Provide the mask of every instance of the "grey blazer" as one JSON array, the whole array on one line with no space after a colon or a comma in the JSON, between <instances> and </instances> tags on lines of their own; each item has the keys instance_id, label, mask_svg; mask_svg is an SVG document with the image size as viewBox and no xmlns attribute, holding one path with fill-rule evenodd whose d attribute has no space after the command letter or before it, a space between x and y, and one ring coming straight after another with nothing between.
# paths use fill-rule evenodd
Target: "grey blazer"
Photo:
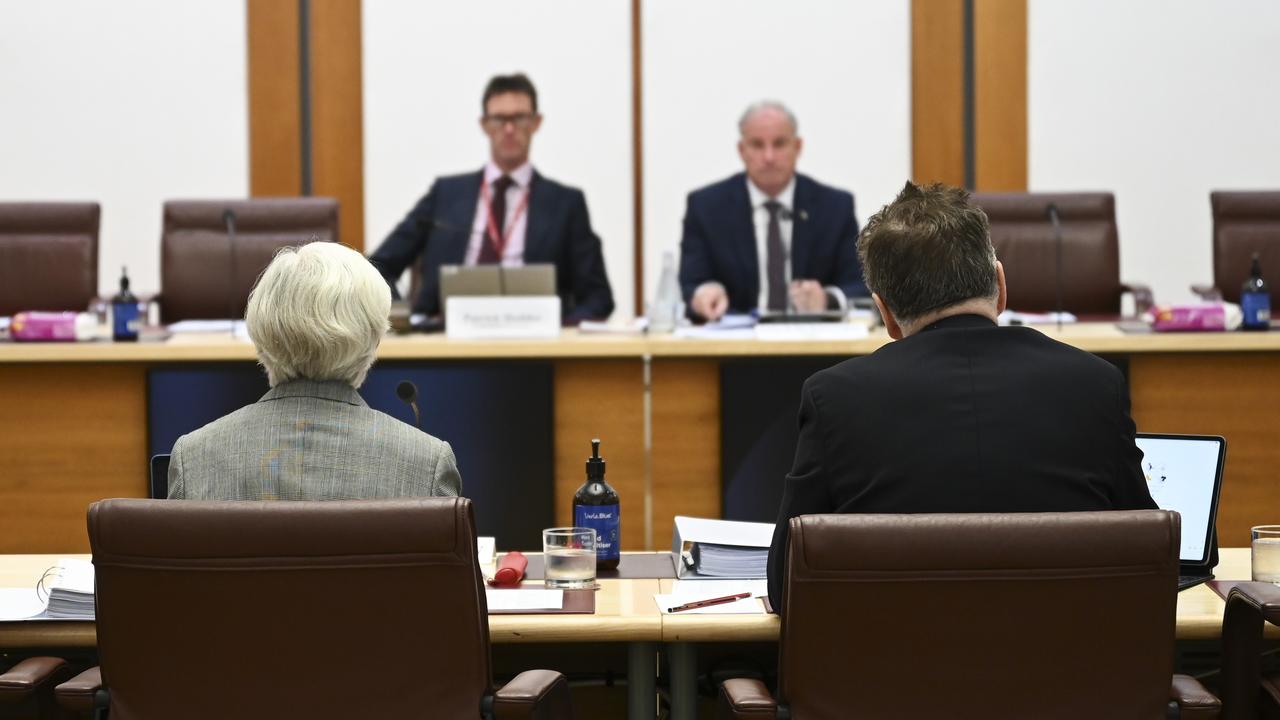
<instances>
[{"instance_id":1,"label":"grey blazer","mask_svg":"<svg viewBox=\"0 0 1280 720\"><path fill-rule=\"evenodd\" d=\"M450 445L388 415L369 408L357 392L346 383L299 380L277 385L258 401L179 438L172 451L168 490L170 499L247 500L318 500L459 495L462 485Z\"/></svg>"}]
</instances>

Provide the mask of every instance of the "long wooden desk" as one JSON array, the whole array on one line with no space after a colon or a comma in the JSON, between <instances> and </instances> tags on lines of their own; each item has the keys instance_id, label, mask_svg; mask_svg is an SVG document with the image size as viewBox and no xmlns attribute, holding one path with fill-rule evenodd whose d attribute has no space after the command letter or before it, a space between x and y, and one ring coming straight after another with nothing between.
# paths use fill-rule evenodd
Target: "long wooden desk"
<instances>
[{"instance_id":1,"label":"long wooden desk","mask_svg":"<svg viewBox=\"0 0 1280 720\"><path fill-rule=\"evenodd\" d=\"M622 539L625 550L660 549L668 546L674 514L719 517L721 506L720 364L731 360L806 357L838 358L870 353L890 340L880 332L860 341L775 342L579 335L570 330L552 341L457 341L438 336L390 337L381 345L380 360L537 360L552 363L554 370L554 488L557 522L569 522L569 498L580 483L587 438L607 438L610 481L618 488L626 508ZM184 363L252 363L252 346L221 336L187 336L154 343L0 344L0 529L0 553L86 552L84 513L88 503L103 497L146 496L147 369ZM1076 347L1118 360L1128 368L1134 417L1141 431L1223 434L1230 445L1218 526L1223 546L1248 545L1248 527L1277 520L1271 508L1280 507L1280 486L1273 481L1274 468L1280 467L1280 445L1272 437L1280 391L1280 333L1124 334L1108 323L1040 329Z\"/></svg>"}]
</instances>

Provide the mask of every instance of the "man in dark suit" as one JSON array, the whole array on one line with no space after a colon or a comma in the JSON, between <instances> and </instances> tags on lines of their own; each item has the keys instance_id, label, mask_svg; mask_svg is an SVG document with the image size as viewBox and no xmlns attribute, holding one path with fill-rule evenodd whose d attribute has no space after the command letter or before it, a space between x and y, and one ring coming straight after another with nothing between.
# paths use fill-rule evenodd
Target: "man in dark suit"
<instances>
[{"instance_id":1,"label":"man in dark suit","mask_svg":"<svg viewBox=\"0 0 1280 720\"><path fill-rule=\"evenodd\" d=\"M909 183L896 200L872 217L857 243L868 285L893 342L864 357L851 359L809 377L802 391L799 438L792 471L787 476L769 559L769 594L774 608L782 613L789 519L800 515L823 513L1041 512L1155 508L1141 468L1126 383L1120 371L1100 358L1051 339L1029 327L997 327L996 318L1006 305L1006 277L990 241L987 218L962 189L936 185L921 188Z\"/></svg>"},{"instance_id":2,"label":"man in dark suit","mask_svg":"<svg viewBox=\"0 0 1280 720\"><path fill-rule=\"evenodd\" d=\"M538 175L528 160L532 138L541 124L535 87L524 74L494 77L483 92L481 127L490 140L491 158L482 171L439 178L369 259L393 286L407 266L420 260L421 288L412 305L413 312L433 316L440 316L439 270L442 265L497 264L515 266L538 263L554 263L564 322L608 318L615 306L602 255L601 242L592 230L583 192Z\"/></svg>"},{"instance_id":3,"label":"man in dark suit","mask_svg":"<svg viewBox=\"0 0 1280 720\"><path fill-rule=\"evenodd\" d=\"M746 313L756 310L810 312L845 308L850 297L867 295L855 246L858 231L852 194L819 183L794 171L802 146L794 115L782 104L768 101L752 105L741 118L738 150L747 171L690 193L684 223L679 276L683 295L692 317L715 321L727 312Z\"/></svg>"}]
</instances>

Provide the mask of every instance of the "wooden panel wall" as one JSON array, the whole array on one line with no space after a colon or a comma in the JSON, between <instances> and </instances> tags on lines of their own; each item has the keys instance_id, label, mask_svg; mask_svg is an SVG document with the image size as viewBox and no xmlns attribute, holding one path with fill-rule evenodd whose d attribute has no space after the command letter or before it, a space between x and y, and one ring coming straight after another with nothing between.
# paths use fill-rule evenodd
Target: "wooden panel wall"
<instances>
[{"instance_id":1,"label":"wooden panel wall","mask_svg":"<svg viewBox=\"0 0 1280 720\"><path fill-rule=\"evenodd\" d=\"M361 251L364 244L361 0L309 0L309 44L312 194L336 197L340 204L340 240ZM294 0L248 0L248 65L250 148L250 191L252 196L295 196L302 193L302 138L299 45L299 3Z\"/></svg>"},{"instance_id":2,"label":"wooden panel wall","mask_svg":"<svg viewBox=\"0 0 1280 720\"><path fill-rule=\"evenodd\" d=\"M973 0L974 118L974 190L1027 190L1027 141L1026 0ZM964 51L964 0L912 0L912 101L913 179L918 182L944 182L959 186L965 183Z\"/></svg>"}]
</instances>

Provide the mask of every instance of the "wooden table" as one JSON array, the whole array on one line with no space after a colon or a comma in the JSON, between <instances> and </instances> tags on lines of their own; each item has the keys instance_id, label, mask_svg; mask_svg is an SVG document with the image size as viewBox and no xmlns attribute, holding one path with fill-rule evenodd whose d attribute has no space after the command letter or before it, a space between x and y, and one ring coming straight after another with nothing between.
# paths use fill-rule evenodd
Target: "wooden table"
<instances>
[{"instance_id":1,"label":"wooden table","mask_svg":"<svg viewBox=\"0 0 1280 720\"><path fill-rule=\"evenodd\" d=\"M609 478L629 505L622 540L624 550L661 549L668 545L673 515L719 517L721 505L720 365L728 359L811 356L839 358L870 353L890 340L880 332L856 341L695 340L670 337L590 336L567 330L560 339L543 341L459 341L437 336L390 337L381 345L380 360L465 360L528 359L552 362L554 370L554 492L557 523L569 523L569 498L581 482L586 438L609 437ZM0 344L0 549L0 553L86 552L85 507L103 497L146 496L147 369L177 363L251 363L255 357L250 344L219 335L177 337L160 343ZM1143 431L1223 434L1229 446L1218 528L1223 546L1247 546L1249 526L1276 521L1272 508L1280 506L1280 486L1273 481L1274 468L1280 467L1280 445L1271 437L1280 395L1280 333L1124 334L1110 324L1084 324L1041 330L1085 350L1121 360L1128 366L1134 418Z\"/></svg>"}]
</instances>

